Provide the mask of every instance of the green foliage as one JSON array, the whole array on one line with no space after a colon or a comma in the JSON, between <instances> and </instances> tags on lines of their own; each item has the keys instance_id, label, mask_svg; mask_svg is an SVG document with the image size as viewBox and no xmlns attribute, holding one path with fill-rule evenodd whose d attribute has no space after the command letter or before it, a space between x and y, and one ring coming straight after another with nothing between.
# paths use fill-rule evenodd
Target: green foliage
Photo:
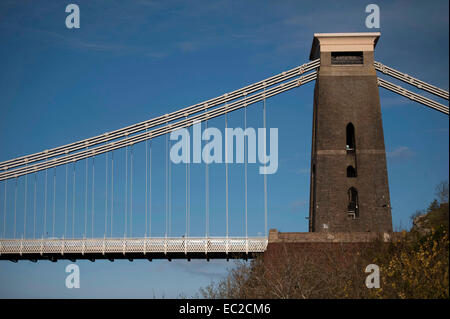
<instances>
[{"instance_id":1,"label":"green foliage","mask_svg":"<svg viewBox=\"0 0 450 319\"><path fill-rule=\"evenodd\" d=\"M380 273L382 285L380 289L370 289L371 297L382 298L406 298L423 299L434 298L449 298L449 240L447 230L441 228L439 232L433 230L429 233L420 237L414 236L413 241L406 236L391 244L391 246L387 254L375 258L374 263L380 266Z\"/></svg>"},{"instance_id":2,"label":"green foliage","mask_svg":"<svg viewBox=\"0 0 450 319\"><path fill-rule=\"evenodd\" d=\"M258 258L249 263L238 262L236 267L230 271L226 279L201 289L200 294L206 298L420 298L449 298L449 221L448 182L443 182L436 187L438 200L434 200L425 211L413 215L413 229L394 234L394 239L388 243L378 240L363 247L344 248L339 246L332 249L317 250L309 254L301 253L297 254L291 250L280 255L276 262ZM363 271L367 265L373 263L380 267L381 288L377 289L369 289L364 285L367 274Z\"/></svg>"}]
</instances>

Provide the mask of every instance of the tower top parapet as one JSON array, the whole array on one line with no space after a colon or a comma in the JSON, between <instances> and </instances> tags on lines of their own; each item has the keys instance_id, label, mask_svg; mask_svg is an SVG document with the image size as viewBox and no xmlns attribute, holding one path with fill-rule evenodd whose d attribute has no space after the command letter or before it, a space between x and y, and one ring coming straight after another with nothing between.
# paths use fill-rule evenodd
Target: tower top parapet
<instances>
[{"instance_id":1,"label":"tower top parapet","mask_svg":"<svg viewBox=\"0 0 450 319\"><path fill-rule=\"evenodd\" d=\"M320 57L320 52L342 52L373 51L377 43L380 36L380 32L360 32L358 33L315 33L314 36L310 53L310 60L314 60Z\"/></svg>"}]
</instances>

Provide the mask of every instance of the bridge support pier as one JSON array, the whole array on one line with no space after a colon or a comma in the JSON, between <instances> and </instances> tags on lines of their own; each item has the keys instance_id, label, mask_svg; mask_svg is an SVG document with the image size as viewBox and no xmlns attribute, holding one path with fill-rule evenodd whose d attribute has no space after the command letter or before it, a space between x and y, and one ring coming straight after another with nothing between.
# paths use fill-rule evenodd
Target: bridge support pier
<instances>
[{"instance_id":1,"label":"bridge support pier","mask_svg":"<svg viewBox=\"0 0 450 319\"><path fill-rule=\"evenodd\" d=\"M320 66L314 92L314 101L311 166L309 232L392 232L392 223L385 148L377 77L374 65L374 49L380 35L379 33L326 33L315 34L309 59L314 60L320 57Z\"/></svg>"},{"instance_id":2,"label":"bridge support pier","mask_svg":"<svg viewBox=\"0 0 450 319\"><path fill-rule=\"evenodd\" d=\"M281 233L274 229L269 230L269 241L267 249L263 256L264 263L270 267L276 267L280 264L286 263L288 258L296 258L300 260L306 259L312 261L320 263L327 262L334 262L339 263L341 259L343 263L350 259L346 258L361 254L368 248L381 244L390 242L400 237L400 233L360 232L337 232L333 233L329 232L285 232Z\"/></svg>"}]
</instances>

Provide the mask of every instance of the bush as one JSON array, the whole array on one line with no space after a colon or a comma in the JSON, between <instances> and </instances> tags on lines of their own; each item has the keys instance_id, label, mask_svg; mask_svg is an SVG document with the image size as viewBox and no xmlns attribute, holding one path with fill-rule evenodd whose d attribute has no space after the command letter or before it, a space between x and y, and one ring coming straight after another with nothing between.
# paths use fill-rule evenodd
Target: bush
<instances>
[{"instance_id":1,"label":"bush","mask_svg":"<svg viewBox=\"0 0 450 319\"><path fill-rule=\"evenodd\" d=\"M449 247L448 224L449 207L448 202L448 183L441 183L438 188L439 201L432 201L425 214L414 216L413 228L408 232L396 233L395 240L388 243L378 240L368 244L320 246L308 253L300 252L282 245L277 258L271 259L261 256L248 263L238 261L225 279L201 289L200 295L207 298L353 298L449 298ZM365 285L366 274L365 269L368 264L377 264L380 270L380 289L368 289Z\"/></svg>"}]
</instances>

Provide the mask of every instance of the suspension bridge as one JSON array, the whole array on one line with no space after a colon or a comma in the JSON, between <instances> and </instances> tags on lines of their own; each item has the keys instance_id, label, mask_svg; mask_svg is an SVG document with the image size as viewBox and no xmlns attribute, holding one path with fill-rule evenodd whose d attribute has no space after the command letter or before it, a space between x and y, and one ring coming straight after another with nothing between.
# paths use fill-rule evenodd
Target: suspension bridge
<instances>
[{"instance_id":1,"label":"suspension bridge","mask_svg":"<svg viewBox=\"0 0 450 319\"><path fill-rule=\"evenodd\" d=\"M182 236L174 237L171 232L172 214L172 170L169 158L170 145L169 134L182 128L190 129L195 123L207 123L215 118L223 118L227 128L227 114L243 109L245 124L247 128L247 108L256 105L262 105L263 125L266 129L266 101L275 96L300 87L317 79L324 61L321 57L239 89L191 106L113 131L54 148L0 162L0 185L2 192L2 222L0 246L0 259L13 261L24 260L34 261L67 259L71 260L86 259L93 261L97 259L134 259L213 258L251 258L266 251L268 243L267 175L264 175L264 187L262 191L264 198L264 229L260 236L249 236L248 231L247 165L248 155L246 151L244 181L245 206L242 210L244 228L242 236L232 236L230 232L229 175L228 164L224 163L225 176L224 191L226 206L223 218L225 231L222 237L210 236L210 204L208 164L205 164L205 236L191 236L191 183L193 178L190 164L186 162L184 170L184 185L179 183L174 186L185 189L184 198L177 200L185 203L184 216L185 231ZM448 106L388 81L382 76L388 76L447 101L450 97L448 92L376 61L370 66L374 73L378 71L377 85L434 110L449 115ZM163 211L154 211L154 188L164 188L165 194L163 236L155 236L154 220L156 215L162 216ZM165 168L155 167L153 160L152 142L159 139L165 143ZM145 174L145 186L140 190L145 208L136 211L135 180ZM341 55L335 58L336 67L358 67L358 56ZM151 177L156 173L165 169L165 185L155 184ZM140 236L136 236L135 214L139 214L139 227L144 233ZM142 165L137 169L135 160L140 147ZM118 201L124 204L118 208Z\"/></svg>"}]
</instances>

